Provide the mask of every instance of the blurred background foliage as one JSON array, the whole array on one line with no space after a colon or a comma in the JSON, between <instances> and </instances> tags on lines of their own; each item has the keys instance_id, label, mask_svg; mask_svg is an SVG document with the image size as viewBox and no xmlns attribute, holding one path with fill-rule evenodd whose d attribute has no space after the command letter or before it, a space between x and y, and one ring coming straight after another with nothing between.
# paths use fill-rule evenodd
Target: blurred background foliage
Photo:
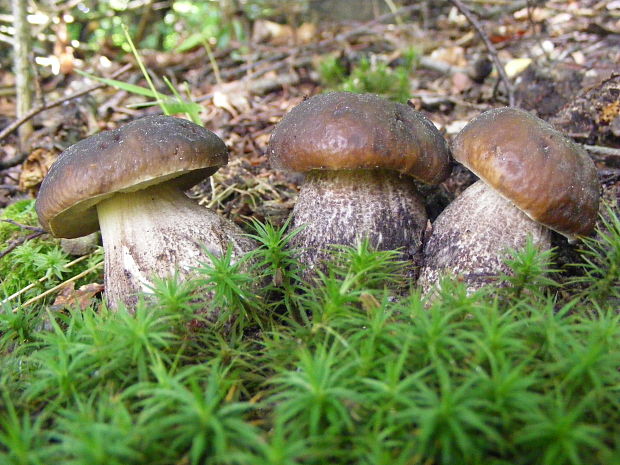
<instances>
[{"instance_id":1,"label":"blurred background foliage","mask_svg":"<svg viewBox=\"0 0 620 465\"><path fill-rule=\"evenodd\" d=\"M29 22L33 25L34 38L42 42L55 39L53 33L63 29L61 40L77 41L84 50L98 50L105 44L126 48L121 25L126 24L139 47L158 50L173 50L191 37L197 35L223 47L229 46L231 39L245 41L249 38L252 22L262 18L268 18L278 22L297 22L303 14L316 19L330 9L329 4L340 3L333 0L165 0L110 0L106 1L92 0L41 0L30 2ZM4 0L0 2L0 31L10 32L10 1ZM373 11L380 11L383 1L371 0L370 5L377 4Z\"/></svg>"},{"instance_id":2,"label":"blurred background foliage","mask_svg":"<svg viewBox=\"0 0 620 465\"><path fill-rule=\"evenodd\" d=\"M243 61L265 34L275 34L270 28L281 26L295 32L304 24L345 20L370 20L394 8L410 3L406 1L396 3L384 0L238 0L81 0L40 0L29 3L29 22L32 26L33 45L35 62L40 66L39 77L44 78L59 74L68 74L63 69L63 62L73 71L73 64L94 59L105 62L120 61L132 50L123 31L125 26L137 49L143 52L183 53L199 47L209 48L209 53L221 51ZM388 63L379 56L359 56L354 63L343 63L339 57L325 56L315 63L321 82L326 89L359 92L373 92L404 103L409 96L409 75L415 68L418 57L417 50L408 49L397 63ZM11 15L0 13L0 41L11 42ZM11 68L9 46L0 58L7 69ZM0 5L1 11L10 11L8 0L1 0ZM294 46L299 44L295 39L282 44Z\"/></svg>"}]
</instances>

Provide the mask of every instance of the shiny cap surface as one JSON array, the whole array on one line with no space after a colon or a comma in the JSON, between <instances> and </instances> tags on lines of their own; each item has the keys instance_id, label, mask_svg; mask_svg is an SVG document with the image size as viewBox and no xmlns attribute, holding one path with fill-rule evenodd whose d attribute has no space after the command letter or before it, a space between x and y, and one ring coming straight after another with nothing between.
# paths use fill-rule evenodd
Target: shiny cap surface
<instances>
[{"instance_id":1,"label":"shiny cap surface","mask_svg":"<svg viewBox=\"0 0 620 465\"><path fill-rule=\"evenodd\" d=\"M131 192L162 182L174 182L181 188L188 188L227 163L228 151L223 141L209 130L183 119L167 116L152 116L133 121L117 129L99 133L77 143L65 150L53 165L42 183L36 203L36 209L41 225L54 236L69 238L83 236L99 229L96 204L118 192Z\"/></svg>"},{"instance_id":2,"label":"shiny cap surface","mask_svg":"<svg viewBox=\"0 0 620 465\"><path fill-rule=\"evenodd\" d=\"M437 184L449 176L450 164L449 149L442 135L428 118L406 105L389 101L372 94L359 94L344 92L333 92L312 97L292 109L275 128L270 139L269 151L272 167L302 172L314 170L390 169L412 176L426 183Z\"/></svg>"},{"instance_id":3,"label":"shiny cap surface","mask_svg":"<svg viewBox=\"0 0 620 465\"><path fill-rule=\"evenodd\" d=\"M592 233L597 219L600 189L595 164L584 150L546 122L525 111L513 108L500 108L485 112L470 122L454 139L452 149L453 157L468 168L534 220L570 238Z\"/></svg>"}]
</instances>

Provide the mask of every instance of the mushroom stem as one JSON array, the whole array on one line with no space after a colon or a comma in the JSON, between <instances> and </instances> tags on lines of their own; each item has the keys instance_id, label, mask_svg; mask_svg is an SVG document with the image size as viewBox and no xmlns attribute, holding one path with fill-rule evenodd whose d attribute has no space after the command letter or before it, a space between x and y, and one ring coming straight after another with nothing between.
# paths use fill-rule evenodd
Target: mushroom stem
<instances>
[{"instance_id":1,"label":"mushroom stem","mask_svg":"<svg viewBox=\"0 0 620 465\"><path fill-rule=\"evenodd\" d=\"M510 272L503 260L508 249L520 250L524 247L528 238L541 250L549 249L551 245L549 229L531 219L511 202L500 195L483 181L477 181L452 202L439 216L433 225L432 233L423 248L423 264L418 282L424 294L428 294L447 272L461 277L467 285L468 291L473 291L491 282L503 272Z\"/></svg>"},{"instance_id":2,"label":"mushroom stem","mask_svg":"<svg viewBox=\"0 0 620 465\"><path fill-rule=\"evenodd\" d=\"M234 256L240 256L254 248L253 241L244 235L243 231L233 223L212 211L193 202L177 187L165 183L128 193L118 193L98 204L97 209L105 253L105 289L108 302L112 309L123 303L130 308L135 307L138 292L149 292L153 276L166 277L177 271L181 277L189 275L200 262L210 261L204 250L219 257L226 251L228 244L232 244Z\"/></svg>"},{"instance_id":3,"label":"mushroom stem","mask_svg":"<svg viewBox=\"0 0 620 465\"><path fill-rule=\"evenodd\" d=\"M417 265L423 231L426 227L427 217L424 206L410 177L386 170L359 170L330 171L314 170L308 173L300 191L293 215L292 228L303 227L290 244L299 249L299 261L308 266L301 272L304 280L316 275L316 268L323 269L322 263L329 257L329 246L333 244L354 245L364 238L368 238L371 244L378 250L401 250L402 258Z\"/></svg>"}]
</instances>

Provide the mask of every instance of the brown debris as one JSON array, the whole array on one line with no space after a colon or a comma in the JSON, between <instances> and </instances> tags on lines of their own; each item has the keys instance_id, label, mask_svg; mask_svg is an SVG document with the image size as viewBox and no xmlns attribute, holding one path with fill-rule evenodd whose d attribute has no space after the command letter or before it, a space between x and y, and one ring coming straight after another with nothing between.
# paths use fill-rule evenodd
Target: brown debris
<instances>
[{"instance_id":1,"label":"brown debris","mask_svg":"<svg viewBox=\"0 0 620 465\"><path fill-rule=\"evenodd\" d=\"M58 156L59 152L54 149L50 150L43 148L36 148L31 152L23 163L21 172L19 178L19 190L35 192L49 170L50 167Z\"/></svg>"},{"instance_id":2,"label":"brown debris","mask_svg":"<svg viewBox=\"0 0 620 465\"><path fill-rule=\"evenodd\" d=\"M104 288L103 284L97 283L84 284L77 289L75 289L75 283L71 282L62 288L52 304L52 309L76 308L84 310L92 303L92 298L103 292Z\"/></svg>"},{"instance_id":3,"label":"brown debris","mask_svg":"<svg viewBox=\"0 0 620 465\"><path fill-rule=\"evenodd\" d=\"M620 147L620 135L616 132L617 120L620 115L620 74L616 74L597 84L578 93L567 103L551 121L554 125L570 136L586 143L615 147Z\"/></svg>"}]
</instances>

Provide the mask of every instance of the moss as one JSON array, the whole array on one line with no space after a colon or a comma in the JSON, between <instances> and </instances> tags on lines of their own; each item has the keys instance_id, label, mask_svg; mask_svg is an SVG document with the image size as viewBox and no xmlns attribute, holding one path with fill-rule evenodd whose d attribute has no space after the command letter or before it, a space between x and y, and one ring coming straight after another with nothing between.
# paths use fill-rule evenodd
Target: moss
<instances>
[{"instance_id":1,"label":"moss","mask_svg":"<svg viewBox=\"0 0 620 465\"><path fill-rule=\"evenodd\" d=\"M0 211L0 220L7 220L12 220L18 223L31 226L37 226L38 222L36 213L34 207L35 202L34 199L26 199L24 200L20 200L12 204ZM0 221L0 250L6 247L6 243L16 237L22 229L15 225L2 221Z\"/></svg>"}]
</instances>

